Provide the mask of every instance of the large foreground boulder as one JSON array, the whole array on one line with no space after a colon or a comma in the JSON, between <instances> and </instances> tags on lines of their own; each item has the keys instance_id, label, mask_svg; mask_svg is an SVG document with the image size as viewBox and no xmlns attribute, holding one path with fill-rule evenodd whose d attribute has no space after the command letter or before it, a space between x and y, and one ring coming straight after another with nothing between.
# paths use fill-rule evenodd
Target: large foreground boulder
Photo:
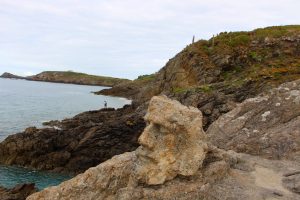
<instances>
[{"instance_id":1,"label":"large foreground boulder","mask_svg":"<svg viewBox=\"0 0 300 200\"><path fill-rule=\"evenodd\" d=\"M242 154L237 154L231 151L226 152L215 147L206 142L206 138L201 126L201 114L198 110L180 105L178 102L170 100L165 97L153 97L150 103L146 118L148 125L139 139L141 145L137 151L119 155L97 166L92 168L70 180L62 183L58 186L48 188L27 198L29 200L36 200L40 199L51 200L65 199L72 200L99 200L103 199L126 200L149 199L205 199L209 200L218 199L290 199L295 200L300 198L297 193L298 188L291 184L297 179L288 180L287 178L295 175L300 169L299 164L289 161L285 162L264 160L259 158ZM285 179L285 183L281 180Z\"/></svg>"},{"instance_id":2,"label":"large foreground boulder","mask_svg":"<svg viewBox=\"0 0 300 200\"><path fill-rule=\"evenodd\" d=\"M274 89L255 98L248 99L226 114L222 116L210 126L207 132L210 141L219 148L261 156L272 159L287 159L300 161L300 80L285 83Z\"/></svg>"},{"instance_id":3,"label":"large foreground boulder","mask_svg":"<svg viewBox=\"0 0 300 200\"><path fill-rule=\"evenodd\" d=\"M139 138L139 142L141 145L136 152L139 161L137 171L138 177L148 184L161 184L168 180L172 179L179 174L185 176L194 175L202 164L206 154L207 149L207 145L205 141L206 136L202 128L202 115L200 111L193 107L189 108L181 105L179 102L171 100L164 96L157 97L153 97L148 108L148 112L145 117L148 124L141 136Z\"/></svg>"}]
</instances>

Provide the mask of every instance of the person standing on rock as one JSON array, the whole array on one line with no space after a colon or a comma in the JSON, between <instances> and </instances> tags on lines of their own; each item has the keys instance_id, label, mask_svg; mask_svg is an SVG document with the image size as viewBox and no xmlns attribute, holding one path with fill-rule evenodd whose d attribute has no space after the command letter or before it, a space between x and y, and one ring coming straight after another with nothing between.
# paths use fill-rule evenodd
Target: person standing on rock
<instances>
[{"instance_id":1,"label":"person standing on rock","mask_svg":"<svg viewBox=\"0 0 300 200\"><path fill-rule=\"evenodd\" d=\"M107 103L108 102L104 101L104 108L107 108Z\"/></svg>"}]
</instances>

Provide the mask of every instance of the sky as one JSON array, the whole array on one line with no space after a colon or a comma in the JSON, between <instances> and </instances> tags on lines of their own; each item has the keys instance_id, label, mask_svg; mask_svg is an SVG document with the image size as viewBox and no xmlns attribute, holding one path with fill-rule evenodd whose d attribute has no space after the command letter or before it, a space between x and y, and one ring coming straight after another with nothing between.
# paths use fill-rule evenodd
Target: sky
<instances>
[{"instance_id":1,"label":"sky","mask_svg":"<svg viewBox=\"0 0 300 200\"><path fill-rule=\"evenodd\" d=\"M253 0L249 1L237 0L155 0L148 1L134 0L0 0L0 73L9 72L19 75L30 75L45 71L62 71L69 70L99 75L136 79L139 75L154 73L164 66L169 59L173 57L191 42L194 34L197 39L209 39L212 35L225 31L246 31L262 27L278 25L300 24L300 0Z\"/></svg>"}]
</instances>

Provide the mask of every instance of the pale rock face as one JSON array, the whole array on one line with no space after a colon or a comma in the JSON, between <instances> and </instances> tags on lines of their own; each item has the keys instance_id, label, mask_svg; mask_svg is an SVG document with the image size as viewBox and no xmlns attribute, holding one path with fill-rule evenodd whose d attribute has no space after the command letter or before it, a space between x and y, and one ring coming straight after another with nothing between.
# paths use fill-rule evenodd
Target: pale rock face
<instances>
[{"instance_id":1,"label":"pale rock face","mask_svg":"<svg viewBox=\"0 0 300 200\"><path fill-rule=\"evenodd\" d=\"M205 141L206 136L202 128L202 114L198 109L181 105L178 101L171 100L164 96L158 96L152 98L149 104L148 111L145 118L148 124L138 141L141 145L136 151L137 159L138 157L136 172L139 180L150 185L162 184L166 181L172 179L178 175L189 176L195 174L201 166L207 151L207 145Z\"/></svg>"},{"instance_id":2,"label":"pale rock face","mask_svg":"<svg viewBox=\"0 0 300 200\"><path fill-rule=\"evenodd\" d=\"M207 130L208 139L211 143L222 149L251 154L273 159L287 159L300 161L300 107L299 103L300 95L300 80L285 83L280 86L269 91L255 98L248 99L236 106L236 108L220 117Z\"/></svg>"}]
</instances>

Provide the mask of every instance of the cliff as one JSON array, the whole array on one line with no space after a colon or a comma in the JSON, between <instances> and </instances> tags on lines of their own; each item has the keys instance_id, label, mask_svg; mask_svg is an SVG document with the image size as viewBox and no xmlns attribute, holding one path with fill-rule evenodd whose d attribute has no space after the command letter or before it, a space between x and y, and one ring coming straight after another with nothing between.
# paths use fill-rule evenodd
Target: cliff
<instances>
[{"instance_id":1,"label":"cliff","mask_svg":"<svg viewBox=\"0 0 300 200\"><path fill-rule=\"evenodd\" d=\"M174 57L168 61L164 67L155 74L137 79L132 83L118 85L110 89L101 91L98 93L103 94L123 95L125 90L139 90L131 97L142 101L149 100L153 95L163 93L178 96L179 94L192 95L203 92L211 92L221 88L228 91L233 90L240 90L251 87L255 88L255 94L258 90L262 91L266 88L277 86L282 83L300 78L299 59L300 54L299 50L300 42L300 26L296 25L292 26L281 26L258 29L248 32L223 32L208 40L201 40L189 45ZM240 101L244 100L250 91L238 99ZM141 79L147 80L141 83Z\"/></svg>"},{"instance_id":2,"label":"cliff","mask_svg":"<svg viewBox=\"0 0 300 200\"><path fill-rule=\"evenodd\" d=\"M99 92L99 94L119 96L119 95L133 99L136 103L141 104L148 101L153 95L165 94L170 97L178 100L185 105L191 105L200 109L204 114L204 125L205 129L222 114L231 110L234 106L231 102L239 102L275 87L285 82L300 79L300 64L299 60L300 52L300 26L280 26L253 30L249 32L223 32L214 37L209 40L201 40L189 45L168 62L161 70L142 81L138 79L132 82L118 85L110 89L106 89Z\"/></svg>"}]
</instances>

